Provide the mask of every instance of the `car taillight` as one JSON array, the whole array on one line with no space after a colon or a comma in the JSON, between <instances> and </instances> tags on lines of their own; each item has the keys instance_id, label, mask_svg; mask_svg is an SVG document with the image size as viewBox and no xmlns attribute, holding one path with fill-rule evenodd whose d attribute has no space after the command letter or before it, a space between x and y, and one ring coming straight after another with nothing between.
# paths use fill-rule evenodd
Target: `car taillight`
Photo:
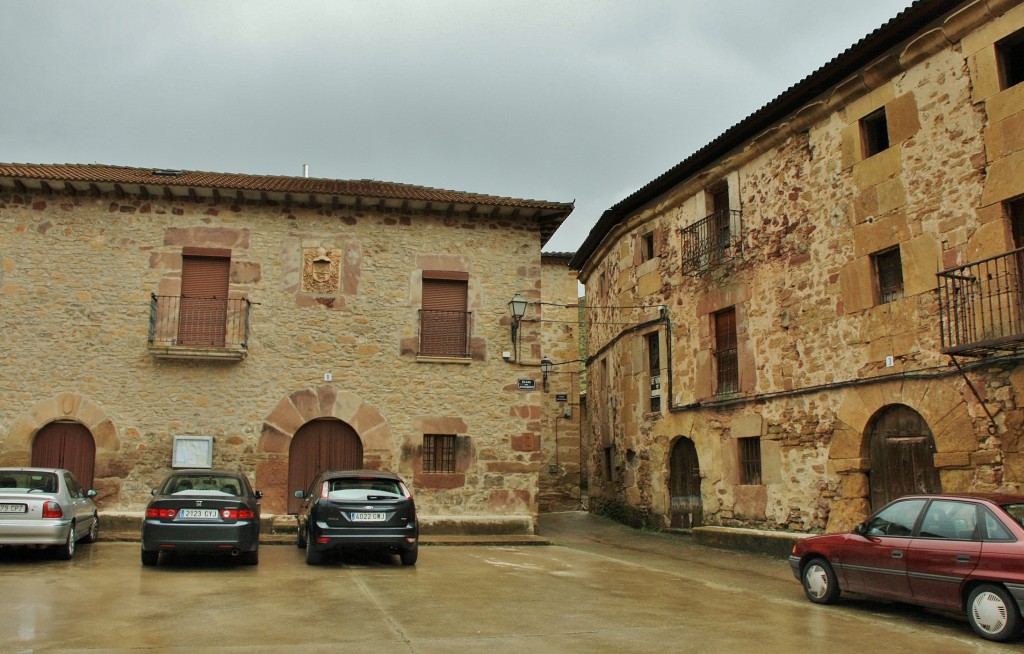
<instances>
[{"instance_id":1,"label":"car taillight","mask_svg":"<svg viewBox=\"0 0 1024 654\"><path fill-rule=\"evenodd\" d=\"M254 513L252 510L244 509L223 509L221 512L222 518L227 519L254 519Z\"/></svg>"},{"instance_id":2,"label":"car taillight","mask_svg":"<svg viewBox=\"0 0 1024 654\"><path fill-rule=\"evenodd\" d=\"M322 485L321 496L322 499L327 499L329 492L329 481L324 481Z\"/></svg>"},{"instance_id":3,"label":"car taillight","mask_svg":"<svg viewBox=\"0 0 1024 654\"><path fill-rule=\"evenodd\" d=\"M44 518L59 518L63 517L63 512L59 504L55 501L46 501L43 507L42 516Z\"/></svg>"},{"instance_id":4,"label":"car taillight","mask_svg":"<svg viewBox=\"0 0 1024 654\"><path fill-rule=\"evenodd\" d=\"M174 518L176 514L176 509L158 508L150 508L146 510L146 518Z\"/></svg>"}]
</instances>

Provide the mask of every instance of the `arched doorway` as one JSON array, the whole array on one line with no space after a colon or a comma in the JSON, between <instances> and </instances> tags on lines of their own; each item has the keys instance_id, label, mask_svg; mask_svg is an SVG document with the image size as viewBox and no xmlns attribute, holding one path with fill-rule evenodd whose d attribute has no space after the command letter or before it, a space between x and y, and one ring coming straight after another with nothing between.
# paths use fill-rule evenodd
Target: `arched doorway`
<instances>
[{"instance_id":1,"label":"arched doorway","mask_svg":"<svg viewBox=\"0 0 1024 654\"><path fill-rule=\"evenodd\" d=\"M295 490L306 490L317 474L323 470L334 469L357 469L363 467L363 449L361 440L353 428L341 420L330 418L309 421L297 431L291 442L289 456L288 513L297 513L302 501L293 496Z\"/></svg>"},{"instance_id":2,"label":"arched doorway","mask_svg":"<svg viewBox=\"0 0 1024 654\"><path fill-rule=\"evenodd\" d=\"M872 511L877 510L889 502L903 495L918 493L941 493L941 481L933 459L935 448L933 435L925 420L915 411L906 405L896 404L884 408L870 421L868 429L871 467L869 475Z\"/></svg>"},{"instance_id":3,"label":"arched doorway","mask_svg":"<svg viewBox=\"0 0 1024 654\"><path fill-rule=\"evenodd\" d=\"M669 491L670 497L670 525L674 528L692 528L700 526L702 519L701 481L698 457L693 441L681 436L674 444L670 459Z\"/></svg>"},{"instance_id":4,"label":"arched doorway","mask_svg":"<svg viewBox=\"0 0 1024 654\"><path fill-rule=\"evenodd\" d=\"M50 423L40 429L33 441L31 465L37 467L63 468L69 470L86 490L93 488L96 447L93 437L89 430L81 423L60 421Z\"/></svg>"}]
</instances>

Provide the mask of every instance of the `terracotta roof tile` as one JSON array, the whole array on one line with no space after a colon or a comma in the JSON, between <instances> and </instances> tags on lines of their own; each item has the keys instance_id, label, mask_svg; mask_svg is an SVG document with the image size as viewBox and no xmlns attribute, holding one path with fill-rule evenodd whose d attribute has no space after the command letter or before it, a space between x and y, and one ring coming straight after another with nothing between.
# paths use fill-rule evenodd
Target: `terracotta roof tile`
<instances>
[{"instance_id":1,"label":"terracotta roof tile","mask_svg":"<svg viewBox=\"0 0 1024 654\"><path fill-rule=\"evenodd\" d=\"M503 197L374 180L339 180L314 178L223 173L183 170L179 171L154 168L137 168L95 164L34 164L0 163L0 177L91 183L139 184L155 186L212 188L251 191L333 195L383 199L405 199L421 201L538 209L569 213L573 208L573 204Z\"/></svg>"}]
</instances>

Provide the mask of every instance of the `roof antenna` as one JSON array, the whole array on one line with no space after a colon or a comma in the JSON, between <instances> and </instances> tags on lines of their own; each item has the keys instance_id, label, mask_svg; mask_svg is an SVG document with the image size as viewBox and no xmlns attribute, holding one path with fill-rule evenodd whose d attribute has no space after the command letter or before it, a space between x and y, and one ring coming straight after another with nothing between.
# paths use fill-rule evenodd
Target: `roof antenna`
<instances>
[{"instance_id":1,"label":"roof antenna","mask_svg":"<svg viewBox=\"0 0 1024 654\"><path fill-rule=\"evenodd\" d=\"M307 164L303 164L303 177L308 178L309 176L309 165Z\"/></svg>"}]
</instances>

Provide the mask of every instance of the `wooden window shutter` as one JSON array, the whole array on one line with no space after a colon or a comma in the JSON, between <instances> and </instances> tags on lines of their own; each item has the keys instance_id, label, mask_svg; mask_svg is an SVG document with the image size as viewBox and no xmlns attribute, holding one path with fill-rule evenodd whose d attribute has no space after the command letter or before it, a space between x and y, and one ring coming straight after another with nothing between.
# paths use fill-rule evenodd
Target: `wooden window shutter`
<instances>
[{"instance_id":1,"label":"wooden window shutter","mask_svg":"<svg viewBox=\"0 0 1024 654\"><path fill-rule=\"evenodd\" d=\"M179 344L187 345L223 346L225 342L227 303L230 267L230 258L222 256L191 256L183 253L182 269L181 298L179 321Z\"/></svg>"},{"instance_id":2,"label":"wooden window shutter","mask_svg":"<svg viewBox=\"0 0 1024 654\"><path fill-rule=\"evenodd\" d=\"M452 273L445 276L435 272L429 276L426 271L423 278L420 339L420 354L438 356L465 357L468 353L468 279L466 273ZM465 278L452 278L457 275Z\"/></svg>"}]
</instances>

